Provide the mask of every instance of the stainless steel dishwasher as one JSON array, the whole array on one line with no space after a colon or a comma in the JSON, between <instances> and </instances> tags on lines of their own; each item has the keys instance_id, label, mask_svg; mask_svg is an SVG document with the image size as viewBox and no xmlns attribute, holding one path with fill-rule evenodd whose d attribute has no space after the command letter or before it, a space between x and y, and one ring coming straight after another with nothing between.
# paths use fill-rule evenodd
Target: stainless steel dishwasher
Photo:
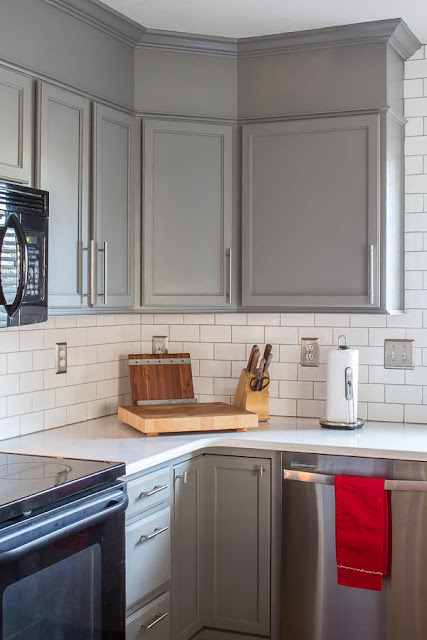
<instances>
[{"instance_id":1,"label":"stainless steel dishwasher","mask_svg":"<svg viewBox=\"0 0 427 640\"><path fill-rule=\"evenodd\" d=\"M282 453L282 500L283 534L282 565L282 623L281 640L427 640L427 463L411 461L308 454ZM392 492L392 550L390 575L383 579L383 590L379 592L338 586L335 552L335 508L334 475L346 475L387 478L385 488Z\"/></svg>"}]
</instances>

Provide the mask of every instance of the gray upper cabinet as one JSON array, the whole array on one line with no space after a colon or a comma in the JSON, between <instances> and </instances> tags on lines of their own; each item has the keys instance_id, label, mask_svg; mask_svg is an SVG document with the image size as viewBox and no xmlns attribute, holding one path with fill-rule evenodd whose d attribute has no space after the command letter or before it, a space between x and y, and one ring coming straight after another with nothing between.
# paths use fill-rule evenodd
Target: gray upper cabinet
<instances>
[{"instance_id":1,"label":"gray upper cabinet","mask_svg":"<svg viewBox=\"0 0 427 640\"><path fill-rule=\"evenodd\" d=\"M43 83L40 87L39 114L40 154L38 161L38 186L49 191L50 196L49 287L49 306L56 309L67 308L79 308L88 304L88 297L83 296L89 292L87 250L90 236L89 201L89 182L90 162L89 153L90 131L90 101L76 94L48 84Z\"/></svg>"},{"instance_id":2,"label":"gray upper cabinet","mask_svg":"<svg viewBox=\"0 0 427 640\"><path fill-rule=\"evenodd\" d=\"M30 77L3 67L0 67L0 161L0 179L26 184L32 184L33 124L34 80Z\"/></svg>"},{"instance_id":3,"label":"gray upper cabinet","mask_svg":"<svg viewBox=\"0 0 427 640\"><path fill-rule=\"evenodd\" d=\"M94 250L96 254L96 304L100 306L129 308L134 306L135 245L134 220L136 185L136 123L134 117L120 111L98 104L94 105L93 157L94 163L93 207L94 223Z\"/></svg>"},{"instance_id":4,"label":"gray upper cabinet","mask_svg":"<svg viewBox=\"0 0 427 640\"><path fill-rule=\"evenodd\" d=\"M206 610L205 625L211 628L263 636L270 636L270 567L271 469L269 460L231 456L205 455L205 500L206 582Z\"/></svg>"},{"instance_id":5,"label":"gray upper cabinet","mask_svg":"<svg viewBox=\"0 0 427 640\"><path fill-rule=\"evenodd\" d=\"M232 141L233 131L231 126L203 123L155 120L145 120L143 135L143 175L144 189L142 285L143 305L152 307L187 308L232 307L235 301L233 290L232 245Z\"/></svg>"},{"instance_id":6,"label":"gray upper cabinet","mask_svg":"<svg viewBox=\"0 0 427 640\"><path fill-rule=\"evenodd\" d=\"M204 574L203 565L204 521L204 460L202 456L180 464L174 467L174 545L173 549L174 565L173 583L174 587L174 640L188 640L203 627L202 608L203 589L202 584Z\"/></svg>"},{"instance_id":7,"label":"gray upper cabinet","mask_svg":"<svg viewBox=\"0 0 427 640\"><path fill-rule=\"evenodd\" d=\"M387 155L385 130L388 125L383 116L376 114L318 118L249 125L243 125L243 193L242 300L244 308L259 308L374 311L387 310L386 293L391 284L386 282L386 256L392 254L397 265L400 247L390 244L384 230L392 228L398 243L402 241L402 234L398 227L402 214L401 201L386 210L384 197ZM395 296L394 306L401 306L401 298Z\"/></svg>"}]
</instances>

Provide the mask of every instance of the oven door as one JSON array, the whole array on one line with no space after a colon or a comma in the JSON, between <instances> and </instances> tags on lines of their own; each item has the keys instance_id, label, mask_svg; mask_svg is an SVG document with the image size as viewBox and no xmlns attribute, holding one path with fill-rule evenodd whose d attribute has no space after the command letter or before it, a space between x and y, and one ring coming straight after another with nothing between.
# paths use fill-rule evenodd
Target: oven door
<instances>
[{"instance_id":1,"label":"oven door","mask_svg":"<svg viewBox=\"0 0 427 640\"><path fill-rule=\"evenodd\" d=\"M125 640L125 566L124 511L127 505L127 496L122 482L113 487L24 519L18 523L3 527L0 531L0 590L1 600L0 639L6 640Z\"/></svg>"}]
</instances>

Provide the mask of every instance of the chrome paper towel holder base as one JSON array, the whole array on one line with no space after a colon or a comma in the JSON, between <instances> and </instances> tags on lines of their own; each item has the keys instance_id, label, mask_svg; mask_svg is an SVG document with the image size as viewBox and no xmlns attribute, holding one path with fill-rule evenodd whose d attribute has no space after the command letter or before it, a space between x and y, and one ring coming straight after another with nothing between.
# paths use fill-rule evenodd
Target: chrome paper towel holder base
<instances>
[{"instance_id":1,"label":"chrome paper towel holder base","mask_svg":"<svg viewBox=\"0 0 427 640\"><path fill-rule=\"evenodd\" d=\"M324 418L319 420L321 427L331 429L336 429L353 430L361 428L364 424L364 421L362 419L358 419L355 423L339 422L328 421Z\"/></svg>"}]
</instances>

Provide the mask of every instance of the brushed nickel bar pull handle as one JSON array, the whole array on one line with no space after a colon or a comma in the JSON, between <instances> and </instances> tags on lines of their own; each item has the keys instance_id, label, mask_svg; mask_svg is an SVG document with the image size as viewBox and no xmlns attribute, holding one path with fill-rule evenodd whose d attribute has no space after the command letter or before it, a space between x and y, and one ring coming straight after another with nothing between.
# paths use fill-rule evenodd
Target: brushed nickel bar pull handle
<instances>
[{"instance_id":1,"label":"brushed nickel bar pull handle","mask_svg":"<svg viewBox=\"0 0 427 640\"><path fill-rule=\"evenodd\" d=\"M95 266L94 262L95 258L95 240L90 240L89 248L90 254L90 282L89 303L92 308L95 303Z\"/></svg>"},{"instance_id":2,"label":"brushed nickel bar pull handle","mask_svg":"<svg viewBox=\"0 0 427 640\"><path fill-rule=\"evenodd\" d=\"M79 241L78 244L78 294L83 297L84 294L83 289L83 253L84 251L83 242Z\"/></svg>"},{"instance_id":3,"label":"brushed nickel bar pull handle","mask_svg":"<svg viewBox=\"0 0 427 640\"><path fill-rule=\"evenodd\" d=\"M372 243L369 247L369 302L371 305L375 304L375 248Z\"/></svg>"},{"instance_id":4,"label":"brushed nickel bar pull handle","mask_svg":"<svg viewBox=\"0 0 427 640\"><path fill-rule=\"evenodd\" d=\"M168 484L166 484L161 486L157 485L150 491L146 492L146 491L141 492L139 498L145 497L149 497L168 488Z\"/></svg>"},{"instance_id":5,"label":"brushed nickel bar pull handle","mask_svg":"<svg viewBox=\"0 0 427 640\"><path fill-rule=\"evenodd\" d=\"M188 472L186 471L184 471L182 475L176 475L175 477L176 481L178 479L182 479L184 484L187 484L188 482Z\"/></svg>"},{"instance_id":6,"label":"brushed nickel bar pull handle","mask_svg":"<svg viewBox=\"0 0 427 640\"><path fill-rule=\"evenodd\" d=\"M141 629L144 629L149 630L159 623L169 615L166 611L165 613L161 614L156 614L155 617L151 623L147 624L141 624Z\"/></svg>"},{"instance_id":7,"label":"brushed nickel bar pull handle","mask_svg":"<svg viewBox=\"0 0 427 640\"><path fill-rule=\"evenodd\" d=\"M265 469L261 464L256 470L258 473L260 478L263 478L265 470Z\"/></svg>"},{"instance_id":8,"label":"brushed nickel bar pull handle","mask_svg":"<svg viewBox=\"0 0 427 640\"><path fill-rule=\"evenodd\" d=\"M308 472L283 469L283 476L284 480L294 480L307 483L330 485L334 485L335 481L335 476ZM412 481L408 480L385 480L384 489L391 491L416 491L427 492L427 480L416 480Z\"/></svg>"},{"instance_id":9,"label":"brushed nickel bar pull handle","mask_svg":"<svg viewBox=\"0 0 427 640\"><path fill-rule=\"evenodd\" d=\"M228 303L232 305L232 248L229 248L227 251L229 267L229 273L228 292Z\"/></svg>"},{"instance_id":10,"label":"brushed nickel bar pull handle","mask_svg":"<svg viewBox=\"0 0 427 640\"><path fill-rule=\"evenodd\" d=\"M168 527L167 526L163 528L155 528L153 533L148 535L146 534L141 535L139 542L140 543L150 540L156 537L162 533L167 531Z\"/></svg>"},{"instance_id":11,"label":"brushed nickel bar pull handle","mask_svg":"<svg viewBox=\"0 0 427 640\"><path fill-rule=\"evenodd\" d=\"M103 293L100 293L99 296L104 298L104 305L108 303L108 242L104 241L102 249L98 249L98 252L104 254L104 265L103 269L104 283L104 289Z\"/></svg>"}]
</instances>

